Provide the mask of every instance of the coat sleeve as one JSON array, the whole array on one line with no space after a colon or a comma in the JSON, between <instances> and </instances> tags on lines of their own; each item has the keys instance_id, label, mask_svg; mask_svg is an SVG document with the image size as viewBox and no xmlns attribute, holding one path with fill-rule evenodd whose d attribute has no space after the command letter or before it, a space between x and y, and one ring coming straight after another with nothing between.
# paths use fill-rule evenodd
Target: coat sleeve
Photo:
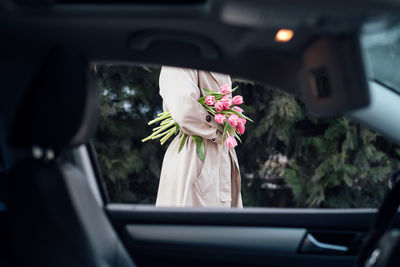
<instances>
[{"instance_id":1,"label":"coat sleeve","mask_svg":"<svg viewBox=\"0 0 400 267\"><path fill-rule=\"evenodd\" d=\"M162 97L165 105L171 114L172 118L179 124L181 128L186 134L199 136L217 143L222 143L222 127L214 121L213 116L208 113L201 104L197 102L200 97L200 90L197 85L198 77L198 71L196 70L163 66L161 70L159 82L160 94Z\"/></svg>"}]
</instances>

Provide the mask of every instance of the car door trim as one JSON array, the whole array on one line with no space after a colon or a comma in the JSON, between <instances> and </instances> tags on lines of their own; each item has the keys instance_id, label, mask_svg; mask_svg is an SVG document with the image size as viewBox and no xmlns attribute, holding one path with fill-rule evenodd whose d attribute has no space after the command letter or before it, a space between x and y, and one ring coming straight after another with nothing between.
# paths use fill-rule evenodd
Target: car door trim
<instances>
[{"instance_id":1,"label":"car door trim","mask_svg":"<svg viewBox=\"0 0 400 267\"><path fill-rule=\"evenodd\" d=\"M223 226L177 225L157 225L129 224L125 228L132 242L137 243L147 242L177 245L213 248L222 248L254 250L277 253L296 253L306 232L306 229L298 228L260 227Z\"/></svg>"}]
</instances>

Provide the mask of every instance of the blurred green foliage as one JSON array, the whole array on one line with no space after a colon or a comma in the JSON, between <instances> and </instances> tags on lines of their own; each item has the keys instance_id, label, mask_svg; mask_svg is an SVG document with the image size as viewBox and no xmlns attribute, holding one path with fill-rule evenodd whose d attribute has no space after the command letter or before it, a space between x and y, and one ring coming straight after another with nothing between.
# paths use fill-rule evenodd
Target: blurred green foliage
<instances>
[{"instance_id":1,"label":"blurred green foliage","mask_svg":"<svg viewBox=\"0 0 400 267\"><path fill-rule=\"evenodd\" d=\"M399 169L400 149L377 133L351 121L345 117L316 118L307 114L303 104L294 97L276 89L245 80L233 79L234 84L239 86L238 93L244 96L245 102L243 109L256 123L247 123L243 143L236 148L242 173L242 193L244 206L344 208L377 207L387 190L388 179L392 172ZM141 143L141 139L151 133L151 127L146 124L162 110L162 100L158 93L159 68L152 68L133 66L109 65L95 65L95 70L101 95L101 120L94 142L109 197L112 202L145 203L154 204L163 157L168 144L161 147L158 142Z\"/></svg>"}]
</instances>

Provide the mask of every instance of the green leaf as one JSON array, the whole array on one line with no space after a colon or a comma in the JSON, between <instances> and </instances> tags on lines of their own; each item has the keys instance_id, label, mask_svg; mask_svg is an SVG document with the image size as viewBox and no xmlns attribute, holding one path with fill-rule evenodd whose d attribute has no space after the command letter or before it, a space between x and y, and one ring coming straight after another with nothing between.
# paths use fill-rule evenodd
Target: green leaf
<instances>
[{"instance_id":1,"label":"green leaf","mask_svg":"<svg viewBox=\"0 0 400 267\"><path fill-rule=\"evenodd\" d=\"M240 138L237 134L238 133L234 132L234 136L238 139L241 144L242 142Z\"/></svg>"},{"instance_id":2,"label":"green leaf","mask_svg":"<svg viewBox=\"0 0 400 267\"><path fill-rule=\"evenodd\" d=\"M208 94L214 94L217 93L212 90L205 88L202 89Z\"/></svg>"},{"instance_id":3,"label":"green leaf","mask_svg":"<svg viewBox=\"0 0 400 267\"><path fill-rule=\"evenodd\" d=\"M347 186L351 187L353 185L353 181L351 177L349 175L345 174L343 175L343 179Z\"/></svg>"},{"instance_id":4,"label":"green leaf","mask_svg":"<svg viewBox=\"0 0 400 267\"><path fill-rule=\"evenodd\" d=\"M229 111L239 116L240 117L244 118L249 121L251 122L255 122L253 120L243 114L236 111L232 109Z\"/></svg>"},{"instance_id":5,"label":"green leaf","mask_svg":"<svg viewBox=\"0 0 400 267\"><path fill-rule=\"evenodd\" d=\"M224 125L224 127L222 136L223 142L225 139L226 135L228 131L229 125L230 127L229 123L225 122Z\"/></svg>"},{"instance_id":6,"label":"green leaf","mask_svg":"<svg viewBox=\"0 0 400 267\"><path fill-rule=\"evenodd\" d=\"M202 138L198 136L192 136L193 141L195 142L197 155L198 155L200 159L204 162L205 156L205 148L204 143Z\"/></svg>"},{"instance_id":7,"label":"green leaf","mask_svg":"<svg viewBox=\"0 0 400 267\"><path fill-rule=\"evenodd\" d=\"M240 138L235 131L233 127L232 125L231 127L231 125L227 123L228 125L228 131L239 140L240 143L242 143L242 142Z\"/></svg>"},{"instance_id":8,"label":"green leaf","mask_svg":"<svg viewBox=\"0 0 400 267\"><path fill-rule=\"evenodd\" d=\"M178 153L180 152L183 146L187 139L187 134L185 133L183 133L181 141L179 146Z\"/></svg>"},{"instance_id":9,"label":"green leaf","mask_svg":"<svg viewBox=\"0 0 400 267\"><path fill-rule=\"evenodd\" d=\"M214 108L211 107L206 105L207 104L203 104L203 107L209 112L213 115L216 115L217 113Z\"/></svg>"},{"instance_id":10,"label":"green leaf","mask_svg":"<svg viewBox=\"0 0 400 267\"><path fill-rule=\"evenodd\" d=\"M228 130L233 136L235 133L233 126L228 123L227 122L228 126Z\"/></svg>"},{"instance_id":11,"label":"green leaf","mask_svg":"<svg viewBox=\"0 0 400 267\"><path fill-rule=\"evenodd\" d=\"M216 92L212 90L206 89L208 88L203 88L204 92L205 91L207 97L209 95L216 97L214 98L218 99L222 98L220 97L222 96L220 92ZM205 97L205 96L203 97L204 99Z\"/></svg>"}]
</instances>

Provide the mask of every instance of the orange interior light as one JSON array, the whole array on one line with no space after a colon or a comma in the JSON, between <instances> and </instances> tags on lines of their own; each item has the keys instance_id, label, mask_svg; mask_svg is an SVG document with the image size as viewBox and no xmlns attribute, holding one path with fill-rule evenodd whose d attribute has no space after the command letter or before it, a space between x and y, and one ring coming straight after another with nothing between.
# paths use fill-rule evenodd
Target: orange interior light
<instances>
[{"instance_id":1,"label":"orange interior light","mask_svg":"<svg viewBox=\"0 0 400 267\"><path fill-rule=\"evenodd\" d=\"M289 42L292 38L294 34L294 32L292 30L288 29L281 29L276 33L275 37L275 41L278 42Z\"/></svg>"}]
</instances>

